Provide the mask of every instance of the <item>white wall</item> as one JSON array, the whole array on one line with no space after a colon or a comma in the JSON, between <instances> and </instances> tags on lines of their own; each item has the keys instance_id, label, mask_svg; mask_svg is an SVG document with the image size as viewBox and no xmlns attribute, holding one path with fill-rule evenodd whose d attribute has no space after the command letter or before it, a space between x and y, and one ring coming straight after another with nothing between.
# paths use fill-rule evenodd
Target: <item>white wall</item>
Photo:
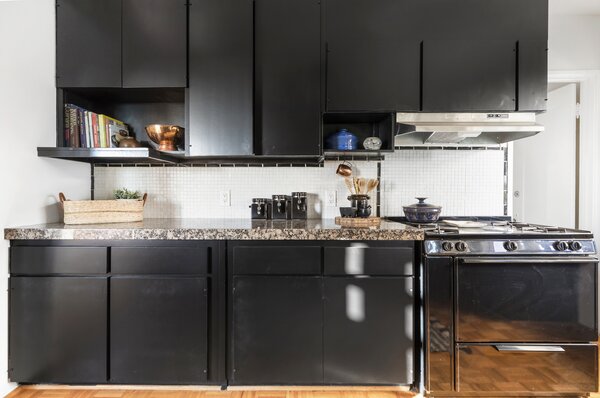
<instances>
[{"instance_id":1,"label":"white wall","mask_svg":"<svg viewBox=\"0 0 600 398\"><path fill-rule=\"evenodd\" d=\"M549 70L600 70L600 16L558 15L552 15L549 20Z\"/></svg>"},{"instance_id":2,"label":"white wall","mask_svg":"<svg viewBox=\"0 0 600 398\"><path fill-rule=\"evenodd\" d=\"M39 223L58 220L59 216L56 196L58 191L63 191L73 198L84 198L89 196L89 166L58 160L38 158L36 154L36 146L55 146L55 105L54 70L55 56L54 52L55 24L54 0L22 0L18 1L0 1L0 124L3 150L0 159L0 231L9 226ZM7 277L0 277L0 318L2 325L0 329L0 397L4 395L15 386L7 382ZM8 242L2 240L0 247L0 267L6 276L8 272Z\"/></svg>"}]
</instances>

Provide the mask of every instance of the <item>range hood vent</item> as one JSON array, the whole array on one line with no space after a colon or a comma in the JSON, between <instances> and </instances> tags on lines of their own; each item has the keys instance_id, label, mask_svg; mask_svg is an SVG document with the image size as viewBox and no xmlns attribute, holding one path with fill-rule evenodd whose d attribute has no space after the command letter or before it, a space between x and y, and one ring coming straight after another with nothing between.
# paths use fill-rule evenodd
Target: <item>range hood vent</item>
<instances>
[{"instance_id":1,"label":"range hood vent","mask_svg":"<svg viewBox=\"0 0 600 398\"><path fill-rule=\"evenodd\" d=\"M395 146L458 145L474 146L486 145L497 145L532 136L544 130L543 126L536 123L535 113L397 113L396 118L398 125L398 132L395 138Z\"/></svg>"}]
</instances>

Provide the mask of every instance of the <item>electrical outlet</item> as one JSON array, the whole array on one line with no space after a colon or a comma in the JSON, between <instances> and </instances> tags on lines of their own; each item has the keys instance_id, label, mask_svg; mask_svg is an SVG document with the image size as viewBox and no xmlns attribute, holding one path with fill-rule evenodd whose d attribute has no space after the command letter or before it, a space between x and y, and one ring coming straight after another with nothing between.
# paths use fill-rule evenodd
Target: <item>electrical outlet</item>
<instances>
[{"instance_id":1,"label":"electrical outlet","mask_svg":"<svg viewBox=\"0 0 600 398\"><path fill-rule=\"evenodd\" d=\"M327 191L326 194L326 206L329 207L337 207L337 191Z\"/></svg>"},{"instance_id":2,"label":"electrical outlet","mask_svg":"<svg viewBox=\"0 0 600 398\"><path fill-rule=\"evenodd\" d=\"M220 205L226 207L230 207L231 205L231 195L229 190L225 190L227 191L220 191L219 194L219 201Z\"/></svg>"}]
</instances>

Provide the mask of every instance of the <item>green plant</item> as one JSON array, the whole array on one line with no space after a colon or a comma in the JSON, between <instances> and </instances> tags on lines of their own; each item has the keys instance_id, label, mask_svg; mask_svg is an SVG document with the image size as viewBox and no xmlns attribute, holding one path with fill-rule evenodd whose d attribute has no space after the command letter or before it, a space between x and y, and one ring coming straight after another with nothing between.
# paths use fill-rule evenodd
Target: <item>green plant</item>
<instances>
[{"instance_id":1,"label":"green plant","mask_svg":"<svg viewBox=\"0 0 600 398\"><path fill-rule=\"evenodd\" d=\"M122 188L114 190L114 198L117 199L141 199L141 194L137 191L131 191L125 188Z\"/></svg>"}]
</instances>

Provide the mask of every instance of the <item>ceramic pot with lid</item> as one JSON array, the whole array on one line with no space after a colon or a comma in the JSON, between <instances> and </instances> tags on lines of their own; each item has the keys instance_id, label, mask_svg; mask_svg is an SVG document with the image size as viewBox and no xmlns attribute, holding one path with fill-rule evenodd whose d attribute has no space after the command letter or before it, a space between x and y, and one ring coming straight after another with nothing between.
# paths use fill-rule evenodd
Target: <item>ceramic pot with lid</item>
<instances>
[{"instance_id":1,"label":"ceramic pot with lid","mask_svg":"<svg viewBox=\"0 0 600 398\"><path fill-rule=\"evenodd\" d=\"M428 223L437 222L441 213L442 207L425 203L426 197L415 197L419 202L408 206L403 206L403 210L407 220L410 222L419 223Z\"/></svg>"}]
</instances>

